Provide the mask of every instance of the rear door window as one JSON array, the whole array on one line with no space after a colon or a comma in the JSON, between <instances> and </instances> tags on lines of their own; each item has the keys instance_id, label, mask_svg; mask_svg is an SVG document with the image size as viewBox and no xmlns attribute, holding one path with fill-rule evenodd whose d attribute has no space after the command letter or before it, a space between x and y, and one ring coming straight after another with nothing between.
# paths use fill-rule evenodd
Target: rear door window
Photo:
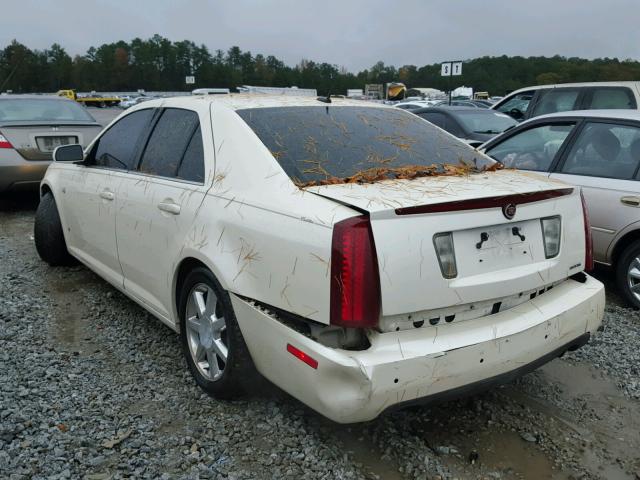
<instances>
[{"instance_id":1,"label":"rear door window","mask_svg":"<svg viewBox=\"0 0 640 480\"><path fill-rule=\"evenodd\" d=\"M598 88L594 88L590 93L590 98L586 107L588 109L635 109L637 106L633 93L629 88L623 87L600 87Z\"/></svg>"},{"instance_id":2,"label":"rear door window","mask_svg":"<svg viewBox=\"0 0 640 480\"><path fill-rule=\"evenodd\" d=\"M304 184L311 182L326 183L371 171L376 168L392 174L391 170L403 167L430 167L437 171L445 164L458 165L462 162L480 168L494 164L490 159L413 114L394 108L348 106L332 106L326 105L245 109L236 111L253 130L289 176L297 183Z\"/></svg>"},{"instance_id":3,"label":"rear door window","mask_svg":"<svg viewBox=\"0 0 640 480\"><path fill-rule=\"evenodd\" d=\"M172 108L168 108L163 111L150 136L142 156L139 170L143 173L162 177L175 178L188 145L199 125L198 114L194 111Z\"/></svg>"},{"instance_id":4,"label":"rear door window","mask_svg":"<svg viewBox=\"0 0 640 480\"><path fill-rule=\"evenodd\" d=\"M137 111L125 116L114 124L97 140L87 160L87 164L108 168L124 170L134 170L136 166L137 155L138 149L153 115L155 109L146 109Z\"/></svg>"},{"instance_id":5,"label":"rear door window","mask_svg":"<svg viewBox=\"0 0 640 480\"><path fill-rule=\"evenodd\" d=\"M591 122L586 124L575 141L562 166L560 173L621 179L633 179L640 161L640 128L627 125L619 125L608 123Z\"/></svg>"},{"instance_id":6,"label":"rear door window","mask_svg":"<svg viewBox=\"0 0 640 480\"><path fill-rule=\"evenodd\" d=\"M202 137L200 127L198 127L192 136L178 169L177 178L200 183L204 183L204 157Z\"/></svg>"},{"instance_id":7,"label":"rear door window","mask_svg":"<svg viewBox=\"0 0 640 480\"><path fill-rule=\"evenodd\" d=\"M537 171L548 171L554 159L565 141L575 126L575 123L543 125L519 132L493 147L486 152L491 157L505 165L506 167Z\"/></svg>"},{"instance_id":8,"label":"rear door window","mask_svg":"<svg viewBox=\"0 0 640 480\"><path fill-rule=\"evenodd\" d=\"M575 110L577 107L577 103L580 93L580 89L562 88L554 88L546 91L536 103L534 110L533 115L537 116L559 112Z\"/></svg>"}]
</instances>

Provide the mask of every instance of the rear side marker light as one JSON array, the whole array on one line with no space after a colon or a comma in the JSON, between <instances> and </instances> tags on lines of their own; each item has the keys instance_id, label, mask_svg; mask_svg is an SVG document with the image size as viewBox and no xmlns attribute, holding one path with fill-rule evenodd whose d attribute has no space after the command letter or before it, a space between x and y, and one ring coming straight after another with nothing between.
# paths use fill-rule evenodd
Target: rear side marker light
<instances>
[{"instance_id":1,"label":"rear side marker light","mask_svg":"<svg viewBox=\"0 0 640 480\"><path fill-rule=\"evenodd\" d=\"M0 135L0 149L12 149L13 147L9 141L1 134Z\"/></svg>"},{"instance_id":2,"label":"rear side marker light","mask_svg":"<svg viewBox=\"0 0 640 480\"><path fill-rule=\"evenodd\" d=\"M584 270L588 272L594 268L592 235L588 212L588 210L585 199L582 192L580 192L583 210L584 231L585 235L585 266Z\"/></svg>"},{"instance_id":3,"label":"rear side marker light","mask_svg":"<svg viewBox=\"0 0 640 480\"><path fill-rule=\"evenodd\" d=\"M318 365L318 362L307 354L295 347L290 344L287 344L286 350L300 360L308 365L314 369L317 369Z\"/></svg>"}]
</instances>

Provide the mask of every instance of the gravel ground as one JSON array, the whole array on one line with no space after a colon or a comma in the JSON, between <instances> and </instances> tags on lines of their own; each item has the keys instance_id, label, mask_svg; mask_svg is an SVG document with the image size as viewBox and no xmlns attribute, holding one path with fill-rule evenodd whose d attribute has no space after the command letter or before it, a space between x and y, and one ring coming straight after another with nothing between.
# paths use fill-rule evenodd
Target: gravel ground
<instances>
[{"instance_id":1,"label":"gravel ground","mask_svg":"<svg viewBox=\"0 0 640 480\"><path fill-rule=\"evenodd\" d=\"M264 381L244 401L218 402L201 393L188 375L175 334L83 267L51 269L38 259L32 241L33 200L20 197L0 200L0 478L107 478L334 479L636 479L640 477L640 386L638 380L640 321L639 313L614 304L607 306L604 329L591 344L513 383L478 396L427 408L414 408L386 415L365 424L342 426L326 420Z\"/></svg>"}]
</instances>

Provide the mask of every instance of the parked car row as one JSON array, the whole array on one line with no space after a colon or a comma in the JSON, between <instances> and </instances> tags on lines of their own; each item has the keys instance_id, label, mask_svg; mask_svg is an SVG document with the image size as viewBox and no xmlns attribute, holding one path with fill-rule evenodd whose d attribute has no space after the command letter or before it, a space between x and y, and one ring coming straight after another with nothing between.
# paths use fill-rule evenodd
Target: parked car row
<instances>
[{"instance_id":1,"label":"parked car row","mask_svg":"<svg viewBox=\"0 0 640 480\"><path fill-rule=\"evenodd\" d=\"M414 114L386 105L342 99L243 95L212 95L147 101L125 111L83 150L81 145L60 145L40 187L41 200L35 223L35 245L40 256L53 266L78 260L179 333L187 365L198 386L216 398L231 398L243 392L256 371L318 412L338 422L368 421L390 408L448 398L510 380L588 342L600 325L605 304L603 285L586 273L592 266L591 232L580 189L543 176L500 167L498 162ZM513 119L487 109L456 110L460 127L476 132L478 114L498 123L496 131L514 124Z\"/></svg>"},{"instance_id":2,"label":"parked car row","mask_svg":"<svg viewBox=\"0 0 640 480\"><path fill-rule=\"evenodd\" d=\"M119 102L118 106L121 108L126 109L139 104L146 101L154 99L154 97L146 96L140 95L142 96L133 96L124 98Z\"/></svg>"},{"instance_id":3,"label":"parked car row","mask_svg":"<svg viewBox=\"0 0 640 480\"><path fill-rule=\"evenodd\" d=\"M630 304L640 309L640 183L640 112L631 110L566 111L538 117L525 122L481 146L480 150L508 167L531 171L581 187L587 204L593 237L594 261L614 269L618 286Z\"/></svg>"}]
</instances>

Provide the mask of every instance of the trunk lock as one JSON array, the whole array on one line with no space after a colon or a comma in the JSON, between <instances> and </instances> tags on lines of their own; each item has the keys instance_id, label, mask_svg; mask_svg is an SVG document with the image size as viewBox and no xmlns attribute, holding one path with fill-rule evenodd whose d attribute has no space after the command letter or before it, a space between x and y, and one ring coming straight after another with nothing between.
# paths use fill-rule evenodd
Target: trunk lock
<instances>
[{"instance_id":1,"label":"trunk lock","mask_svg":"<svg viewBox=\"0 0 640 480\"><path fill-rule=\"evenodd\" d=\"M521 241L525 241L525 237L526 238L521 232L520 228L514 226L512 229L512 234L519 237Z\"/></svg>"},{"instance_id":2,"label":"trunk lock","mask_svg":"<svg viewBox=\"0 0 640 480\"><path fill-rule=\"evenodd\" d=\"M484 242L488 241L489 237L489 234L486 232L482 232L480 235L480 242L476 243L476 247L477 249L481 249Z\"/></svg>"}]
</instances>

